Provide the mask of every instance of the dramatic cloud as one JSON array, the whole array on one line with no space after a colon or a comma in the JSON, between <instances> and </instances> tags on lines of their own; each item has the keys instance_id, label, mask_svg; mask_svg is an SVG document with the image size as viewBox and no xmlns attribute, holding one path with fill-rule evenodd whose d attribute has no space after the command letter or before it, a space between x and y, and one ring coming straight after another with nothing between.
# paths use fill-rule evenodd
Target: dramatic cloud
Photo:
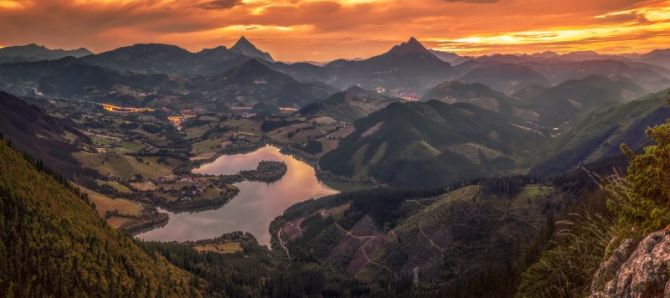
<instances>
[{"instance_id":1,"label":"dramatic cloud","mask_svg":"<svg viewBox=\"0 0 670 298\"><path fill-rule=\"evenodd\" d=\"M670 29L670 0L567 0L559 1L535 0L218 0L0 0L0 46L36 42L52 47L71 48L84 46L98 52L129 44L143 42L171 43L193 50L221 45L230 45L241 35L245 35L261 48L284 60L327 60L341 57L350 58L365 57L380 53L413 35L433 48L475 55L496 52L516 52L592 50L612 52L638 52L667 46L670 41L667 33Z\"/></svg>"},{"instance_id":2,"label":"dramatic cloud","mask_svg":"<svg viewBox=\"0 0 670 298\"><path fill-rule=\"evenodd\" d=\"M208 1L197 5L198 7L206 9L227 9L240 4L243 2L240 0L214 0L212 1Z\"/></svg>"}]
</instances>

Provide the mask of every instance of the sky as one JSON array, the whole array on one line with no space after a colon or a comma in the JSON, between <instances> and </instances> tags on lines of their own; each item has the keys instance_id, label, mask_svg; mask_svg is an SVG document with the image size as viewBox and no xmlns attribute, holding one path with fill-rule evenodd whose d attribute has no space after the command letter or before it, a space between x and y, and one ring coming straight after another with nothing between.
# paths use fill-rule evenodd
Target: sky
<instances>
[{"instance_id":1,"label":"sky","mask_svg":"<svg viewBox=\"0 0 670 298\"><path fill-rule=\"evenodd\" d=\"M564 52L590 50L606 53L646 52L656 48L670 48L670 0L446 0L168 0L0 0L0 46L36 43L53 48L74 48L85 47L97 53L136 43L169 43L194 51L221 45L230 47L242 34L277 59L285 61L326 61L338 58L364 58L384 52L392 46L413 36L430 48L467 55L481 55L495 53L527 53L547 51Z\"/></svg>"}]
</instances>

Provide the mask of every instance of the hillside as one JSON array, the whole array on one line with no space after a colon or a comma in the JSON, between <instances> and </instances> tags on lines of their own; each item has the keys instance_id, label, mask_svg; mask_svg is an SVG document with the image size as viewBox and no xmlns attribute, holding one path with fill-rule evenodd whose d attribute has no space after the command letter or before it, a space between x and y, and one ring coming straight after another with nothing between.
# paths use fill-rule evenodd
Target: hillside
<instances>
[{"instance_id":1,"label":"hillside","mask_svg":"<svg viewBox=\"0 0 670 298\"><path fill-rule=\"evenodd\" d=\"M323 156L319 163L322 169L341 175L357 177L368 176L375 177L380 182L398 186L422 188L439 186L451 182L521 169L534 157L532 149L545 139L542 133L516 123L497 113L464 103L448 104L436 100L423 103L394 103L381 110L355 122L356 130L341 141L339 147Z\"/></svg>"},{"instance_id":2,"label":"hillside","mask_svg":"<svg viewBox=\"0 0 670 298\"><path fill-rule=\"evenodd\" d=\"M77 58L93 54L93 53L84 48L70 50L58 49L50 49L40 45L34 44L27 44L29 45L13 46L0 48L0 63L28 62L31 61L56 60L70 56Z\"/></svg>"},{"instance_id":3,"label":"hillside","mask_svg":"<svg viewBox=\"0 0 670 298\"><path fill-rule=\"evenodd\" d=\"M448 103L455 103L460 102L473 104L481 108L490 110L510 117L528 121L537 121L540 115L530 110L524 109L520 100L493 89L481 83L468 83L457 81L447 81L437 85L426 92L421 99L425 101L433 99Z\"/></svg>"},{"instance_id":4,"label":"hillside","mask_svg":"<svg viewBox=\"0 0 670 298\"><path fill-rule=\"evenodd\" d=\"M37 166L32 165L3 141L0 145L0 221L3 227L0 231L0 271L4 273L0 278L0 288L15 296L86 296L106 293L110 295L129 296L137 295L156 296L199 296L199 292L190 288L189 274L173 266L161 257L150 256L137 246L131 238L112 229L100 219L84 197L77 196L71 187L65 187L63 183Z\"/></svg>"},{"instance_id":5,"label":"hillside","mask_svg":"<svg viewBox=\"0 0 670 298\"><path fill-rule=\"evenodd\" d=\"M461 79L461 81L482 83L492 88L509 94L529 86L534 85L546 86L550 84L545 77L541 74L528 67L519 64L503 63L497 63L495 64L482 66L476 68L464 75Z\"/></svg>"},{"instance_id":6,"label":"hillside","mask_svg":"<svg viewBox=\"0 0 670 298\"><path fill-rule=\"evenodd\" d=\"M379 94L375 92L368 91L358 87L352 87L344 91L336 93L322 101L313 103L304 107L299 111L300 115L307 116L318 115L331 117L343 121L352 122L358 119L366 116L385 107L391 103L400 101L399 99Z\"/></svg>"},{"instance_id":7,"label":"hillside","mask_svg":"<svg viewBox=\"0 0 670 298\"><path fill-rule=\"evenodd\" d=\"M611 78L623 77L633 81L637 84L645 88L647 92L655 92L666 88L670 82L669 77L663 74L668 71L661 68L639 63L633 63L609 59L604 60L568 61L559 61L551 60L538 63L526 63L523 65L541 74L553 84L558 84L568 80L572 80L581 79L590 76L601 76ZM660 73L657 69L661 69Z\"/></svg>"},{"instance_id":8,"label":"hillside","mask_svg":"<svg viewBox=\"0 0 670 298\"><path fill-rule=\"evenodd\" d=\"M70 174L80 170L77 163L70 154L77 151L79 145L90 143L89 139L74 128L74 124L64 119L57 119L48 115L37 107L29 105L22 100L10 94L0 91L0 132L13 141L13 146L21 151L40 158L50 168L58 169L61 173Z\"/></svg>"},{"instance_id":9,"label":"hillside","mask_svg":"<svg viewBox=\"0 0 670 298\"><path fill-rule=\"evenodd\" d=\"M523 98L524 106L528 109L536 112L540 115L538 122L544 126L553 127L558 127L579 117L610 106L630 101L644 94L644 89L631 80L622 77L616 78L611 78L593 75L581 79L569 80L551 88L547 88L528 98Z\"/></svg>"},{"instance_id":10,"label":"hillside","mask_svg":"<svg viewBox=\"0 0 670 298\"><path fill-rule=\"evenodd\" d=\"M268 102L278 105L300 107L313 102L324 99L337 90L325 84L319 83L300 82L286 74L273 70L257 59L252 59L224 73L197 79L195 83L204 96L216 100L223 101L231 106L240 105L252 105L259 102Z\"/></svg>"},{"instance_id":11,"label":"hillside","mask_svg":"<svg viewBox=\"0 0 670 298\"><path fill-rule=\"evenodd\" d=\"M648 95L629 103L616 106L602 112L596 113L571 126L567 131L550 144L551 152L546 154L547 158L535 166L531 173L542 175L564 172L573 169L577 166L615 157L622 157L619 144L626 144L634 150L639 150L647 144L649 140L644 135L645 130L649 127L660 124L670 117L670 107L668 107L667 100L670 96L670 90Z\"/></svg>"},{"instance_id":12,"label":"hillside","mask_svg":"<svg viewBox=\"0 0 670 298\"><path fill-rule=\"evenodd\" d=\"M523 178L503 179L466 184L462 186L455 185L440 190L415 192L384 190L343 194L295 205L274 221L271 227L274 247L298 263L318 262L340 276L350 276L362 281L383 286L388 282L399 284L413 280L414 294L422 293L425 297L509 297L513 294L521 272L551 234L554 217L561 214L571 197L552 185L534 184ZM409 294L397 292L400 297Z\"/></svg>"}]
</instances>

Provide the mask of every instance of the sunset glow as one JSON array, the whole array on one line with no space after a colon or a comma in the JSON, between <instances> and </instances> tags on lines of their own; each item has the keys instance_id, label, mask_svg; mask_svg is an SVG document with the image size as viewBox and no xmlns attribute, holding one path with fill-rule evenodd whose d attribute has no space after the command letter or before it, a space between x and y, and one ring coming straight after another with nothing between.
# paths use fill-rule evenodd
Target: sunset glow
<instances>
[{"instance_id":1,"label":"sunset glow","mask_svg":"<svg viewBox=\"0 0 670 298\"><path fill-rule=\"evenodd\" d=\"M192 51L223 45L230 46L241 35L245 35L261 48L271 52L277 59L291 61L304 60L323 61L339 58L357 58L375 55L413 35L432 48L472 55L494 53L523 53L547 51L565 52L583 50L592 50L608 53L644 52L656 48L665 48L670 42L670 0L635 1L631 0L567 1L511 0L425 0L415 1L377 0L200 0L196 1L176 0L74 0L0 0L0 45L7 46L36 42L50 47L69 48L85 47L98 52L134 43L149 42L176 44Z\"/></svg>"}]
</instances>

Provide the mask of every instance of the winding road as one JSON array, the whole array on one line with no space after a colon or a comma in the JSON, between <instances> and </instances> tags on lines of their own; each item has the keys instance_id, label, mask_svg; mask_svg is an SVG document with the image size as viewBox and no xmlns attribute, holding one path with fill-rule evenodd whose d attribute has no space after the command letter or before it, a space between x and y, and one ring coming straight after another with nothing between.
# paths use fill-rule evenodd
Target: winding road
<instances>
[{"instance_id":1,"label":"winding road","mask_svg":"<svg viewBox=\"0 0 670 298\"><path fill-rule=\"evenodd\" d=\"M338 229L346 234L346 236L349 236L361 242L361 246L359 248L363 253L363 255L367 262L375 265L393 274L396 279L398 279L399 275L389 267L373 260L369 257L365 248L368 243L379 236L361 236L355 235L350 231L343 228L339 223L335 222L334 224Z\"/></svg>"}]
</instances>

